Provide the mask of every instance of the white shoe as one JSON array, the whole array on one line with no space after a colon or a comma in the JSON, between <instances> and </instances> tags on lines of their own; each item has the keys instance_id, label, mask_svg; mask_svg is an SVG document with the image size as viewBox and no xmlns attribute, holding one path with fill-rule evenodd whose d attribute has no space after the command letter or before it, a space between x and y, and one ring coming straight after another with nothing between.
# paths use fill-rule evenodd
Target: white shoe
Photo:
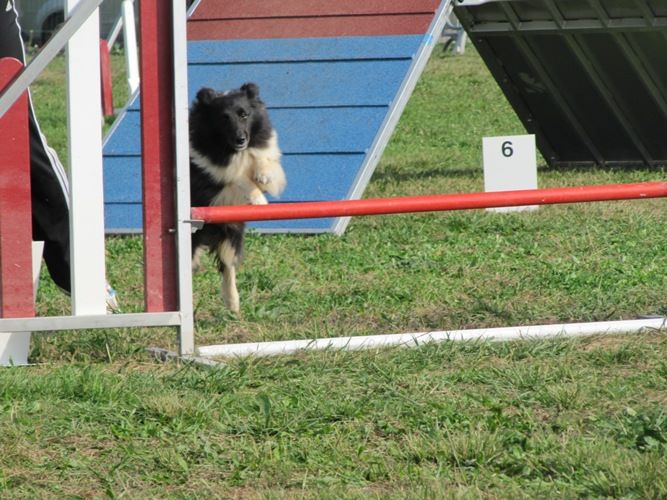
<instances>
[{"instance_id":1,"label":"white shoe","mask_svg":"<svg viewBox=\"0 0 667 500\"><path fill-rule=\"evenodd\" d=\"M116 290L114 290L108 282L106 282L106 286L105 290L106 294L106 304L107 314L120 313L121 311L118 303Z\"/></svg>"}]
</instances>

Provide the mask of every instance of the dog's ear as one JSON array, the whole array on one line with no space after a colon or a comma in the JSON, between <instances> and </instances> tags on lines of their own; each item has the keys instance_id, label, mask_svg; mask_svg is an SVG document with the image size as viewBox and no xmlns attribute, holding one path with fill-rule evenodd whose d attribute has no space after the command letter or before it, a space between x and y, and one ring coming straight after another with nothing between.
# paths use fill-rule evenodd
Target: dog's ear
<instances>
[{"instance_id":1,"label":"dog's ear","mask_svg":"<svg viewBox=\"0 0 667 500\"><path fill-rule=\"evenodd\" d=\"M255 83L249 82L241 86L241 91L245 92L245 93L250 100L258 98L259 94L259 88Z\"/></svg>"},{"instance_id":2,"label":"dog's ear","mask_svg":"<svg viewBox=\"0 0 667 500\"><path fill-rule=\"evenodd\" d=\"M216 96L217 93L212 89L204 87L199 90L196 96L198 102L203 104L207 104L211 103Z\"/></svg>"}]
</instances>

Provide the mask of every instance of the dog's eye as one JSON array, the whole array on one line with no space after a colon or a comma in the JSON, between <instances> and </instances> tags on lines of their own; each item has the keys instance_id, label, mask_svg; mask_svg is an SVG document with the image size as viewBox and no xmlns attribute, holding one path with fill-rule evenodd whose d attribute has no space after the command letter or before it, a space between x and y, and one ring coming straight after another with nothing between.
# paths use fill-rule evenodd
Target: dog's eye
<instances>
[{"instance_id":1,"label":"dog's eye","mask_svg":"<svg viewBox=\"0 0 667 500\"><path fill-rule=\"evenodd\" d=\"M239 113L239 117L243 119L247 119L249 115L246 111L240 111Z\"/></svg>"}]
</instances>

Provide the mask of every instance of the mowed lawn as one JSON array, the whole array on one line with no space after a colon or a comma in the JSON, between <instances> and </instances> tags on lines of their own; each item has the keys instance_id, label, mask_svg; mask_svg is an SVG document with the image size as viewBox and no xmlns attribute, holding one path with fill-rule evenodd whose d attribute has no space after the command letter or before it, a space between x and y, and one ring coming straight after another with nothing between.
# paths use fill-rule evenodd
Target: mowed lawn
<instances>
[{"instance_id":1,"label":"mowed lawn","mask_svg":"<svg viewBox=\"0 0 667 500\"><path fill-rule=\"evenodd\" d=\"M123 329L33 335L32 367L0 369L0 497L266 497L270 498L557 497L667 497L667 338L662 330L632 335L504 343L470 342L349 353L332 351L266 359L227 360L217 368L154 361L143 349L151 345L175 349L174 329ZM535 212L506 215L479 211L355 218L343 236L249 236L246 259L239 275L242 311L237 317L223 311L218 277L210 262L194 281L198 345L205 344L564 322L627 319L666 312L667 244L661 230L667 222L664 200L547 206ZM482 191L481 137L525 132L473 48L455 58L436 49L365 195L371 197ZM108 277L118 291L124 312L142 310L142 241L136 237L112 237L107 240ZM66 152L62 59L58 59L32 89L43 130L64 159ZM540 158L539 187L647 181L665 178L664 169L548 169ZM70 303L43 272L38 299L39 314L68 314ZM126 99L122 81L116 80L117 106Z\"/></svg>"}]
</instances>

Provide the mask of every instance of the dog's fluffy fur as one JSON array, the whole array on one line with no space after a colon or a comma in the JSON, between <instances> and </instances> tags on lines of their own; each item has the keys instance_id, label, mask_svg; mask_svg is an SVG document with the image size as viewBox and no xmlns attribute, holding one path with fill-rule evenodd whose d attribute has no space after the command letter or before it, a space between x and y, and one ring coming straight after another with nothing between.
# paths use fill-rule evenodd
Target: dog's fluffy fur
<instances>
[{"instance_id":1,"label":"dog's fluffy fur","mask_svg":"<svg viewBox=\"0 0 667 500\"><path fill-rule=\"evenodd\" d=\"M192 206L229 205L249 204L260 205L268 203L264 193L279 196L286 186L286 178L280 162L281 152L278 145L277 135L270 122L265 105L260 99L258 85L246 82L240 89L224 92L217 92L208 88L202 88L198 93L190 111L190 156L191 200ZM236 282L236 269L241 261L245 225L241 223L224 224L205 224L202 229L193 234L193 267L197 267L200 254L207 249L215 256L222 278L222 296L226 306L233 312L238 312L240 305Z\"/></svg>"}]
</instances>

